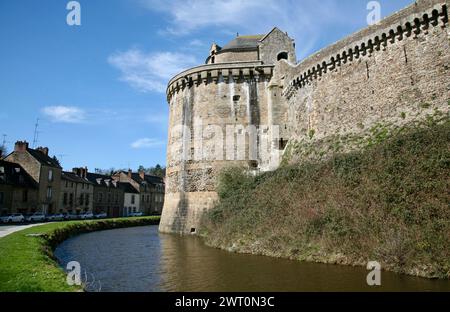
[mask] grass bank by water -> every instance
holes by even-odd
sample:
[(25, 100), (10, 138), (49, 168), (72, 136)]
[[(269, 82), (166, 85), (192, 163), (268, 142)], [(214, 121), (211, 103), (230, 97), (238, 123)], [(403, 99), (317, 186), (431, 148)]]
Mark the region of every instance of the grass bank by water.
[(237, 252), (287, 258), (304, 261), (354, 265), (366, 265), (368, 261), (379, 261), (384, 269), (401, 273), (431, 278), (450, 278), (450, 123), (448, 118), (437, 123), (431, 122), (425, 126), (399, 129), (361, 150), (346, 154), (336, 154), (327, 160), (284, 166), (274, 172), (253, 176), (238, 168), (232, 168), (223, 172), (219, 180), (219, 204), (204, 217), (202, 235), (208, 245)]
[(89, 232), (130, 227), (158, 224), (160, 217), (147, 217), (115, 219), (84, 221), (75, 221), (52, 223), (27, 229), (22, 231), (17, 232), (0, 239), (0, 292), (55, 292), (82, 291), (81, 287), (76, 287), (68, 286), (66, 282), (66, 274), (58, 265), (53, 255), (53, 250), (61, 243), (65, 240), (76, 235)]

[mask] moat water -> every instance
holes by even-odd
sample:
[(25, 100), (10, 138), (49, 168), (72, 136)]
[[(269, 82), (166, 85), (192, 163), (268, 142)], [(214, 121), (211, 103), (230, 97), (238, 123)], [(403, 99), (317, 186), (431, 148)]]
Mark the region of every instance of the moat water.
[(64, 242), (56, 249), (55, 254), (64, 269), (69, 261), (77, 261), (81, 264), (82, 280), (87, 282), (87, 291), (151, 292), (162, 291), (340, 291), (450, 291), (450, 281), (421, 279), (382, 271), (382, 287), (367, 287), (366, 278), (368, 272), (365, 268), (307, 263), (258, 256), (235, 254), (206, 247), (199, 238), (160, 234), (157, 226), (151, 226), (104, 231), (80, 235)]

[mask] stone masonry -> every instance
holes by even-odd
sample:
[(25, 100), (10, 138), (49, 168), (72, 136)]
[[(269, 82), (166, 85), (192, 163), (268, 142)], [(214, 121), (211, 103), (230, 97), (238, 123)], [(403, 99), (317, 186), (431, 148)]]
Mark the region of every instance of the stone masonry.
[[(288, 150), (290, 145), (324, 139), (338, 135), (361, 133), (380, 123), (402, 124), (438, 113), (448, 113), (450, 94), (450, 52), (448, 18), (448, 0), (420, 0), (403, 10), (318, 52), (297, 64), (294, 41), (285, 33), (276, 28), (264, 36), (239, 36), (223, 48), (213, 44), (205, 65), (190, 69), (177, 75), (168, 84), (167, 95), (170, 111), (165, 204), (159, 231), (183, 234), (196, 233), (202, 214), (212, 207), (217, 199), (216, 178), (222, 168), (232, 165), (240, 165), (254, 171), (274, 170), (271, 159)], [(244, 158), (234, 157), (239, 151), (227, 149), (228, 142), (223, 146), (217, 145), (218, 137), (225, 136), (230, 125), (236, 126), (234, 136), (247, 135)], [(256, 128), (256, 143), (258, 150), (262, 147), (265, 135), (269, 133), (269, 148), (273, 150), (269, 157), (251, 157), (249, 125)], [(198, 123), (205, 129), (197, 136)], [(278, 134), (273, 136), (273, 126), (278, 128)]]

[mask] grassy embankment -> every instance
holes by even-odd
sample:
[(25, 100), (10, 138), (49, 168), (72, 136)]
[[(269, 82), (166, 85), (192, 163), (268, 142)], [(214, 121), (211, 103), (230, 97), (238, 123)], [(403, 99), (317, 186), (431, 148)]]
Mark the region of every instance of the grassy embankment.
[(344, 154), (335, 153), (330, 158), (319, 161), (285, 165), (276, 171), (256, 176), (248, 175), (240, 168), (231, 168), (223, 172), (219, 180), (219, 204), (205, 217), (202, 235), (208, 245), (236, 252), (256, 254), (306, 261), (353, 265), (366, 265), (369, 260), (379, 261), (384, 269), (401, 273), (431, 278), (450, 278), (450, 122), (447, 114), (437, 122), (431, 118), (419, 125), (388, 130), (381, 127), (375, 130), (362, 149)]
[(82, 291), (81, 287), (76, 287), (68, 286), (66, 282), (66, 274), (58, 265), (53, 255), (54, 248), (65, 240), (73, 236), (83, 233), (112, 229), (158, 224), (160, 217), (140, 217), (136, 218), (110, 219), (94, 221), (73, 221), (53, 223), (35, 227), (14, 233), (0, 239), (0, 292), (53, 292)]

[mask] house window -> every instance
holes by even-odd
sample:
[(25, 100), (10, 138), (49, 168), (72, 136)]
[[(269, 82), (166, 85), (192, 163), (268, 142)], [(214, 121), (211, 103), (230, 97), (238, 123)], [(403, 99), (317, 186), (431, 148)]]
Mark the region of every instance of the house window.
[(51, 182), (53, 181), (53, 171), (51, 168), (48, 172), (48, 181)]
[(4, 202), (4, 193), (2, 192), (0, 192), (0, 204), (3, 204)]
[(131, 204), (135, 204), (135, 195), (132, 195), (131, 198)]
[(85, 205), (88, 206), (89, 204), (90, 198), (89, 194), (86, 194), (85, 201)]
[(102, 202), (103, 198), (103, 194), (102, 193), (98, 193), (98, 201), (101, 202)]
[(79, 200), (79, 204), (81, 207), (84, 203), (84, 194), (81, 194)]
[(69, 205), (72, 206), (73, 206), (73, 193), (71, 193), (69, 197)]
[(63, 198), (63, 205), (67, 205), (68, 198), (68, 194), (66, 193), (64, 193)]
[(24, 203), (28, 201), (28, 190), (23, 190), (22, 196), (22, 200)]
[(48, 187), (47, 190), (47, 199), (51, 200), (52, 198), (52, 187)]

